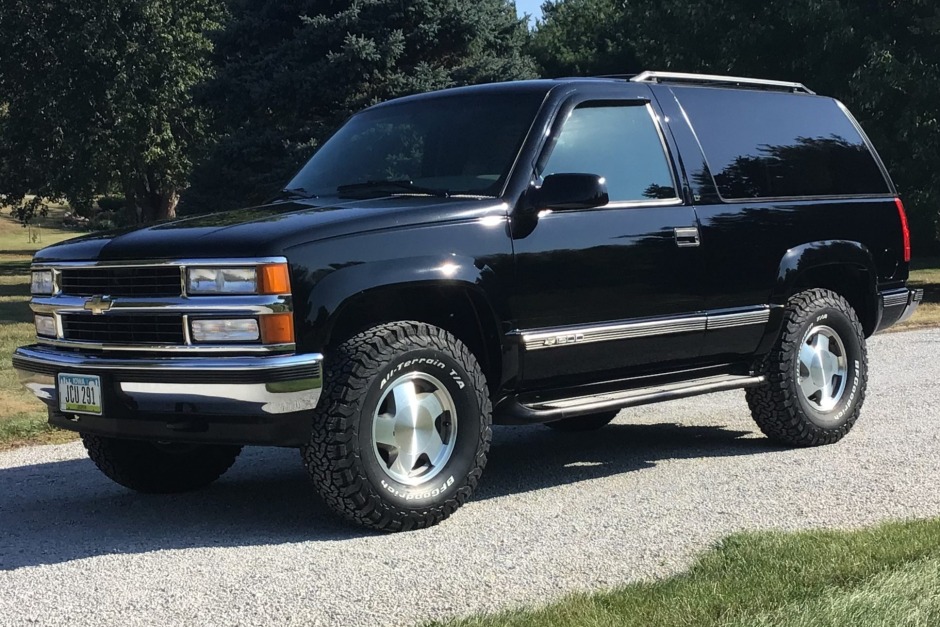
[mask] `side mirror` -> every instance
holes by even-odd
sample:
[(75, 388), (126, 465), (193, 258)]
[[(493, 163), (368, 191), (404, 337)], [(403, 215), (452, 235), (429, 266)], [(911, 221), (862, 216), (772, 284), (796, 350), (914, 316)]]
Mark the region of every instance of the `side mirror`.
[(570, 210), (600, 207), (609, 204), (608, 190), (605, 178), (594, 174), (568, 173), (550, 175), (544, 179), (542, 186), (531, 191), (530, 204), (537, 210), (547, 209), (560, 210)]

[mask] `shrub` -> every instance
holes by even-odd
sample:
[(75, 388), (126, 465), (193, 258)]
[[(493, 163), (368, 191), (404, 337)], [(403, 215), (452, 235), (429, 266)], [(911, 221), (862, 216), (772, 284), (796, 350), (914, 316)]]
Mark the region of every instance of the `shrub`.
[(125, 205), (125, 197), (108, 195), (110, 196), (103, 196), (97, 200), (97, 204), (100, 209), (105, 212), (112, 212), (116, 213), (122, 211)]

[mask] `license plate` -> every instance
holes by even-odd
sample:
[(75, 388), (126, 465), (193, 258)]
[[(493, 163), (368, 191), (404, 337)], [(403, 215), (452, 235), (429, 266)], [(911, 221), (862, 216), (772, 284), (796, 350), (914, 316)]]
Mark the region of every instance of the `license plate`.
[(99, 375), (79, 375), (60, 373), (58, 377), (58, 394), (60, 410), (64, 413), (81, 413), (102, 415), (101, 383)]

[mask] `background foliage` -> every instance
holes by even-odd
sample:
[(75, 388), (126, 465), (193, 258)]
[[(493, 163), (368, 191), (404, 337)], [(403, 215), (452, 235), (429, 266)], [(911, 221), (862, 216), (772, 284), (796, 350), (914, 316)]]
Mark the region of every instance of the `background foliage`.
[[(135, 217), (145, 222), (173, 216), (180, 190), (186, 186), (193, 158), (205, 141), (205, 111), (193, 103), (192, 90), (210, 75), (208, 34), (219, 26), (223, 12), (216, 0), (83, 0), (77, 3), (52, 0), (0, 0), (0, 198), (5, 204), (20, 205), (20, 216), (26, 220), (45, 198), (65, 198), (80, 214), (92, 213), (95, 195), (113, 189), (122, 193)], [(24, 205), (27, 194), (39, 196)]]
[(227, 208), (262, 201), (280, 189), (338, 124), (363, 107), (397, 96), (459, 85), (536, 77), (534, 62), (523, 51), (528, 34), (512, 3), (505, 0), (413, 0), (406, 2), (399, 0), (236, 0), (229, 5), (233, 19), (217, 39), (217, 76), (202, 89), (204, 103), (214, 112), (219, 141), (195, 174), (187, 210)]
[(25, 218), (47, 198), (66, 198), (78, 211), (91, 214), (98, 194), (119, 193), (141, 222), (171, 216), (180, 193), (184, 193), (183, 212), (202, 212), (261, 202), (281, 186), (339, 123), (358, 109), (386, 98), (450, 86), (527, 77), (630, 73), (652, 68), (748, 75), (800, 81), (844, 101), (863, 124), (884, 157), (908, 206), (917, 248), (936, 246), (940, 194), (940, 7), (935, 0), (718, 0), (706, 3), (683, 0), (560, 0), (545, 3), (536, 31), (529, 33), (510, 0), (91, 0), (75, 3), (48, 0), (0, 0), (0, 202), (17, 204), (37, 194), (19, 213)]

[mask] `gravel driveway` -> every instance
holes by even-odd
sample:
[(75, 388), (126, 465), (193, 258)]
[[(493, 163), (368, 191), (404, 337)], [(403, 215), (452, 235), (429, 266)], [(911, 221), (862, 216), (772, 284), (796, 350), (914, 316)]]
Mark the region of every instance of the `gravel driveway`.
[(0, 624), (86, 625), (401, 624), (528, 603), (543, 603), (566, 592), (673, 574), (716, 539), (736, 530), (860, 526), (891, 519), (940, 516), (940, 399), (940, 330), (881, 335), (870, 342), (871, 379), (865, 410), (854, 431), (841, 444), (812, 450), (785, 450), (768, 445), (753, 426), (740, 391), (624, 411), (614, 424), (595, 434), (562, 434), (540, 427), (498, 428), (479, 495), (446, 523), (429, 530), (397, 535), (375, 535), (336, 521), (313, 496), (295, 450), (247, 449), (231, 471), (209, 489), (181, 496), (155, 497), (136, 495), (106, 480), (85, 457), (80, 444), (28, 448), (0, 455)]

